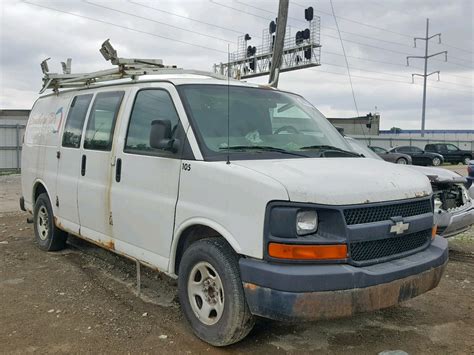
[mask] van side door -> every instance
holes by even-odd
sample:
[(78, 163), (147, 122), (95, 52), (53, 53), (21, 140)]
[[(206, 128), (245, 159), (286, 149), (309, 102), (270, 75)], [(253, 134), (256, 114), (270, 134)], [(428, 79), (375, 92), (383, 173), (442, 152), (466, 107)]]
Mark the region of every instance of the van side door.
[(80, 170), (81, 151), (80, 148), (84, 123), (92, 100), (93, 94), (77, 95), (72, 100), (68, 113), (65, 124), (58, 153), (58, 167), (56, 180), (57, 214), (61, 221), (62, 227), (74, 233), (79, 233), (80, 224), (77, 199), (78, 185), (78, 181)]
[[(128, 122), (122, 122), (121, 134), (116, 151), (116, 163), (111, 195), (112, 207), (114, 221), (113, 228), (116, 249), (124, 251), (128, 254), (157, 267), (163, 270), (167, 269), (174, 227), (175, 209), (177, 204), (179, 183), (181, 168), (181, 152), (184, 140), (184, 131), (170, 93), (171, 85), (161, 84), (160, 87), (146, 88), (137, 91)], [(150, 137), (151, 125), (154, 120), (170, 121), (172, 137), (179, 140), (180, 146), (176, 152), (164, 149), (155, 149), (150, 146)], [(178, 94), (173, 90), (174, 95)]]
[(93, 240), (101, 244), (109, 243), (112, 235), (111, 225), (112, 223), (110, 203), (110, 183), (112, 179), (113, 149), (113, 139), (116, 122), (125, 92), (121, 90), (100, 92), (96, 94), (89, 114), (83, 141), (80, 160), (76, 163), (80, 164), (80, 172), (78, 190), (78, 205), (81, 228), (81, 235)]

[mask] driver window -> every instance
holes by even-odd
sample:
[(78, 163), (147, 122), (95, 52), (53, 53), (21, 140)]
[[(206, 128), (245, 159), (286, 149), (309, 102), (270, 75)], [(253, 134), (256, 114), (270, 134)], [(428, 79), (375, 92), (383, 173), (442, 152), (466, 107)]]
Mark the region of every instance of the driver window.
[[(130, 118), (124, 151), (139, 154), (145, 154), (150, 153), (155, 154), (158, 152), (164, 153), (164, 150), (151, 148), (149, 142), (151, 123), (155, 120), (170, 120), (173, 138), (178, 134), (179, 118), (171, 98), (168, 92), (162, 89), (146, 89), (138, 92), (135, 101)], [(166, 151), (166, 154), (173, 154)]]
[(446, 146), (448, 151), (457, 151), (458, 149), (456, 146), (449, 144), (447, 145)]

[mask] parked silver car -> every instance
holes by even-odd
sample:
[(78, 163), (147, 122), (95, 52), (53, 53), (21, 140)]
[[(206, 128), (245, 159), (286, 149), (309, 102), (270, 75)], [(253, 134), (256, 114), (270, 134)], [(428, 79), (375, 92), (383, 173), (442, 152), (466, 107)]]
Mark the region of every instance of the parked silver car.
[(381, 147), (375, 146), (370, 146), (368, 147), (384, 160), (390, 162), (400, 164), (412, 164), (412, 160), (411, 156), (407, 154), (394, 152), (390, 152), (387, 150)]
[[(474, 196), (470, 195), (471, 191), (467, 192), (470, 186), (474, 195), (474, 190), (469, 183), (469, 179), (447, 169), (431, 167), (425, 167), (410, 165), (405, 168), (415, 170), (427, 176), (431, 183), (434, 197), (435, 217), (435, 222), (438, 227), (438, 234), (444, 237), (450, 237), (458, 234), (470, 228), (474, 223)], [(355, 152), (362, 154), (367, 158), (377, 159), (381, 159), (379, 156), (361, 142), (349, 137), (345, 137)]]

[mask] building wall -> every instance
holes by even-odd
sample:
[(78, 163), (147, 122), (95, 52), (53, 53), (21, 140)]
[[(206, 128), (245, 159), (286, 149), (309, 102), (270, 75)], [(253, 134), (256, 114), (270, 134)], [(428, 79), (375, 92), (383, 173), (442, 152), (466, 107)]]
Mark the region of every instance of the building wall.
[(0, 170), (15, 170), (19, 171), (21, 159), (21, 146), (23, 141), (23, 137), (26, 124), (27, 123), (30, 110), (0, 110)]
[(378, 117), (374, 117), (371, 121), (371, 128), (366, 127), (369, 122), (367, 118), (327, 118), (335, 127), (344, 129), (344, 134), (351, 136), (352, 135), (379, 135), (379, 130), (380, 120)]

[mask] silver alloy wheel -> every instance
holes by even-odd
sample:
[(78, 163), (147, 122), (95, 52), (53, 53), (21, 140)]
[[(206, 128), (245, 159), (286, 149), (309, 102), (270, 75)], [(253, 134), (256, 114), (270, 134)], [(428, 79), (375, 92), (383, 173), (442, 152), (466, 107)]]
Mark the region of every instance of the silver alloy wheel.
[(39, 236), (41, 240), (46, 240), (48, 236), (49, 230), (49, 219), (48, 212), (45, 206), (44, 205), (39, 208), (39, 209), (37, 213), (37, 229)]
[(469, 163), (471, 159), (469, 157), (465, 157), (463, 161), (464, 166), (465, 165), (469, 165)]
[(221, 279), (213, 266), (207, 262), (198, 262), (192, 269), (189, 275), (188, 282), (188, 298), (192, 309), (197, 318), (203, 323), (207, 325), (212, 325), (218, 322), (222, 315), (224, 310), (224, 291)]
[(407, 162), (404, 158), (400, 158), (397, 160), (397, 164), (399, 164), (406, 165), (407, 163)]
[(442, 163), (441, 162), (440, 158), (436, 157), (435, 158), (434, 157), (432, 161), (433, 165), (434, 166), (438, 166)]

